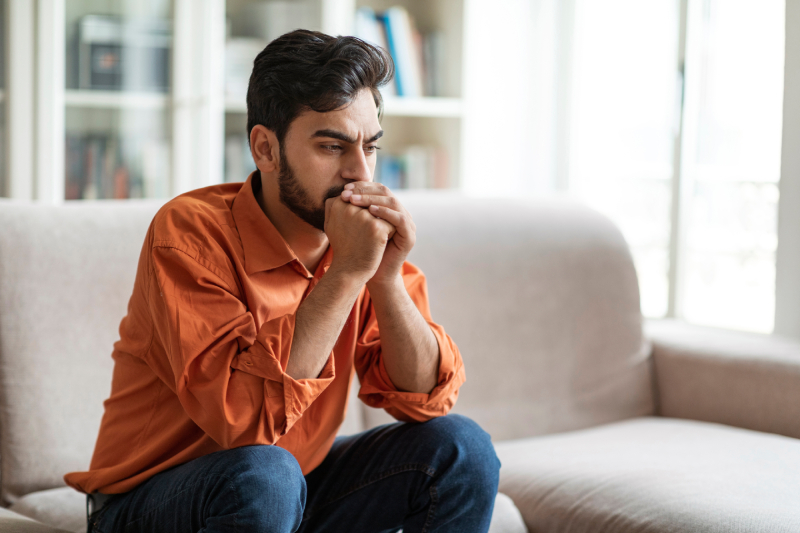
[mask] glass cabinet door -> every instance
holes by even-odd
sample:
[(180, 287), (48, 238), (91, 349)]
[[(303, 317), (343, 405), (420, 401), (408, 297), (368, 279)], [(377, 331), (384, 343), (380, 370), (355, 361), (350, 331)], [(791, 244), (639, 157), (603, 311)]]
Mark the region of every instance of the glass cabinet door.
[(65, 6), (65, 166), (64, 199), (163, 198), (170, 196), (171, 170), (171, 71), (173, 20), (173, 0), (67, 0)]
[(224, 182), (243, 181), (256, 167), (251, 155), (247, 137), (246, 95), (254, 60), (270, 41), (283, 34), (296, 28), (321, 30), (321, 2), (310, 0), (279, 0), (266, 2), (259, 0), (227, 0), (225, 6), (226, 25), (224, 66), (225, 86), (225, 117), (224, 122), (225, 136), (224, 159), (225, 165)]

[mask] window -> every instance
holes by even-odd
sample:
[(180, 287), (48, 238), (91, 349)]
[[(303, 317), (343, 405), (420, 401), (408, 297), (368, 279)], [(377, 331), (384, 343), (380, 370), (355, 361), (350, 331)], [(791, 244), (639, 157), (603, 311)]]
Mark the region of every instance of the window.
[(679, 238), (677, 304), (677, 313), (690, 321), (710, 325), (771, 332), (774, 324), (775, 280), (775, 254), (777, 246), (777, 214), (782, 122), (785, 6), (783, 0), (698, 0), (689, 2), (687, 34), (686, 87), (682, 156), (681, 210), (683, 225)]
[[(776, 227), (780, 166), (785, 0), (690, 0), (684, 2), (685, 18), (679, 0), (608, 0), (604, 2), (577, 0), (575, 5), (569, 153), (569, 188), (618, 223), (631, 248), (640, 281), (643, 314), (652, 317), (676, 316), (699, 324), (771, 332), (774, 322)], [(685, 77), (680, 76), (681, 50), (685, 50)]]

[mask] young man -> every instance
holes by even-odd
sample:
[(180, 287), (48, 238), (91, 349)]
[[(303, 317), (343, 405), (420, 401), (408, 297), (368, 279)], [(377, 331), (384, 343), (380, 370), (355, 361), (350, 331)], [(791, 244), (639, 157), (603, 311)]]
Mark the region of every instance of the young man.
[[(166, 203), (155, 216), (146, 236), (131, 300), (113, 353), (115, 371), (90, 470), (66, 475), (68, 484), (90, 495), (89, 532), (383, 532), (403, 528), (404, 532), (487, 532), (498, 484), (499, 464), (488, 435), (469, 419), (448, 413), (465, 378), (460, 353), (446, 332), (430, 318), (424, 274), (405, 260), (416, 239), (412, 217), (388, 189), (372, 182), (380, 125), (381, 98), (377, 88), (391, 79), (393, 69), (386, 53), (357, 39), (298, 30), (273, 41), (255, 60), (247, 98), (251, 152), (258, 168), (245, 182), (212, 186), (185, 193)], [(344, 416), (353, 370), (360, 380), (359, 397), (370, 406), (381, 407), (401, 421), (348, 437), (334, 438)]]

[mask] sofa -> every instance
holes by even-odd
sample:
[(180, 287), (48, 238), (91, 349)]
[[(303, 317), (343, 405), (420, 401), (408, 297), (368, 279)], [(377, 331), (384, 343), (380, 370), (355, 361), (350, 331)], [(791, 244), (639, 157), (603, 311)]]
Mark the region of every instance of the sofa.
[[(692, 326), (673, 321), (644, 321), (640, 313), (638, 283), (629, 249), (617, 228), (604, 216), (571, 199), (476, 199), (449, 192), (405, 192), (400, 197), (417, 222), (418, 238), (410, 259), (426, 273), (432, 313), (461, 348), (467, 378), (453, 412), (471, 417), (490, 433), (503, 466), (491, 533), (610, 532), (800, 532), (800, 341)], [(111, 350), (128, 301), (146, 229), (163, 201), (147, 200), (68, 202), (58, 206), (0, 199), (0, 499), (0, 531), (28, 532), (85, 531), (85, 497), (64, 485), (63, 473), (88, 468), (111, 376)], [(385, 412), (366, 407), (357, 400), (355, 382), (341, 435), (393, 421)]]

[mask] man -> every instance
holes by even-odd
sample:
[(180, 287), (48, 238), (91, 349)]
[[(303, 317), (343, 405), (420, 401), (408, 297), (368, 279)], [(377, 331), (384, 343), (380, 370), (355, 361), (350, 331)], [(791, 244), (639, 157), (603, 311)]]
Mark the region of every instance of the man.
[[(155, 216), (145, 239), (132, 296), (114, 348), (114, 376), (90, 470), (64, 476), (69, 485), (90, 495), (89, 532), (384, 532), (402, 528), (406, 532), (487, 532), (497, 488), (499, 465), (488, 435), (469, 419), (448, 413), (465, 378), (460, 352), (447, 334), (430, 318), (424, 274), (405, 260), (416, 239), (411, 216), (388, 189), (372, 182), (378, 140), (381, 136), (379, 86), (392, 79), (392, 62), (384, 52), (357, 39), (298, 30), (273, 41), (255, 60), (247, 98), (251, 152), (258, 168), (245, 182), (212, 186), (185, 193), (166, 203)], [(382, 408), (401, 421), (348, 437), (334, 437), (344, 417), (353, 369), (359, 375), (361, 399), (369, 405)]]

